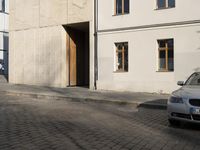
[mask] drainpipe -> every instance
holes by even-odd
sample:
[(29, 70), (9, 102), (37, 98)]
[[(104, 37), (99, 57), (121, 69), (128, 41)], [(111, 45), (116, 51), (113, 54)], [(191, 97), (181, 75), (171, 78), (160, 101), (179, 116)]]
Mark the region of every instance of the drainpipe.
[(98, 0), (94, 0), (94, 86), (95, 90), (97, 90), (97, 86), (98, 74), (98, 34), (97, 36), (98, 28)]

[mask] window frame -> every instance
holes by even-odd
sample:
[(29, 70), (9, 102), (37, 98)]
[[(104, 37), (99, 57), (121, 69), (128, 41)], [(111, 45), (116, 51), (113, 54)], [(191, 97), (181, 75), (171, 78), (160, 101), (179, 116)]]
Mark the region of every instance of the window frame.
[(169, 4), (169, 0), (164, 0), (165, 2), (165, 6), (164, 7), (160, 7), (158, 6), (159, 0), (156, 0), (156, 10), (160, 10), (165, 9), (175, 8), (176, 6), (176, 0), (174, 0), (175, 2), (175, 3), (174, 7), (170, 7)]
[[(126, 42), (115, 42), (114, 44), (115, 48), (114, 53), (115, 58), (114, 61), (115, 65), (114, 63), (114, 72), (117, 73), (127, 73), (129, 70), (129, 48), (128, 41), (124, 41)], [(118, 62), (118, 55), (119, 51), (122, 53), (122, 69), (118, 69), (118, 64), (117, 66)], [(128, 48), (127, 49), (128, 57), (127, 55), (128, 59), (127, 57), (128, 61), (127, 70), (125, 68), (125, 45), (126, 43)], [(117, 44), (118, 45), (120, 44), (124, 45), (122, 46), (122, 50), (119, 50)]]
[(129, 9), (128, 7), (129, 12), (127, 13), (125, 13), (125, 0), (121, 0), (122, 2), (122, 13), (117, 13), (117, 0), (114, 0), (114, 16), (126, 15), (130, 13), (130, 0), (128, 0), (129, 2)]
[[(157, 40), (158, 48), (158, 71), (156, 72), (174, 72), (174, 38), (170, 38), (166, 39), (159, 39)], [(160, 65), (160, 51), (165, 51), (165, 68), (161, 68)], [(169, 57), (169, 51), (172, 50), (173, 52), (173, 70), (170, 70), (169, 67), (169, 59), (168, 55)], [(173, 47), (169, 47), (168, 44), (167, 40), (168, 41), (171, 40), (173, 41)], [(161, 41), (165, 41), (165, 47), (160, 47), (159, 42)]]

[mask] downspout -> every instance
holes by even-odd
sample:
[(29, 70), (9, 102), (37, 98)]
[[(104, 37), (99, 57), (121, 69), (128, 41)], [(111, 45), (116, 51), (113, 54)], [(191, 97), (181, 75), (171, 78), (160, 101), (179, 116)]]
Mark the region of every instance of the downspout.
[(98, 34), (97, 36), (98, 28), (98, 0), (94, 0), (94, 86), (95, 90), (97, 90), (97, 86), (98, 74)]

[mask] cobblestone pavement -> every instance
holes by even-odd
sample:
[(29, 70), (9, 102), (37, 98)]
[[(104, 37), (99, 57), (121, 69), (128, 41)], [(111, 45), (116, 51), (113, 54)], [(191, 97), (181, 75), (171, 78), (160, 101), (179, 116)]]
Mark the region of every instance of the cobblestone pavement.
[(179, 127), (169, 127), (165, 110), (158, 110), (141, 108), (137, 109), (125, 106), (110, 105), (90, 103), (84, 103), (48, 100), (38, 100), (34, 99), (9, 96), (1, 94), (0, 99), (0, 150), (14, 149), (25, 150), (41, 150), (45, 149), (49, 150), (53, 149), (66, 150), (107, 150), (111, 149), (116, 150), (127, 150), (131, 149), (136, 150), (155, 150), (170, 150), (174, 149), (181, 150), (200, 150), (200, 127), (196, 125), (192, 125), (186, 124)]

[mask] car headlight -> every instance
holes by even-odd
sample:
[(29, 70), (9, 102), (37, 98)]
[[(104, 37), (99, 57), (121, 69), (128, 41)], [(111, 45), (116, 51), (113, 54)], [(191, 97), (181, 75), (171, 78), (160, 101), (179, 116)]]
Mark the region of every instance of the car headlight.
[(170, 102), (173, 103), (181, 103), (182, 104), (183, 103), (183, 99), (180, 97), (171, 96), (169, 99)]

